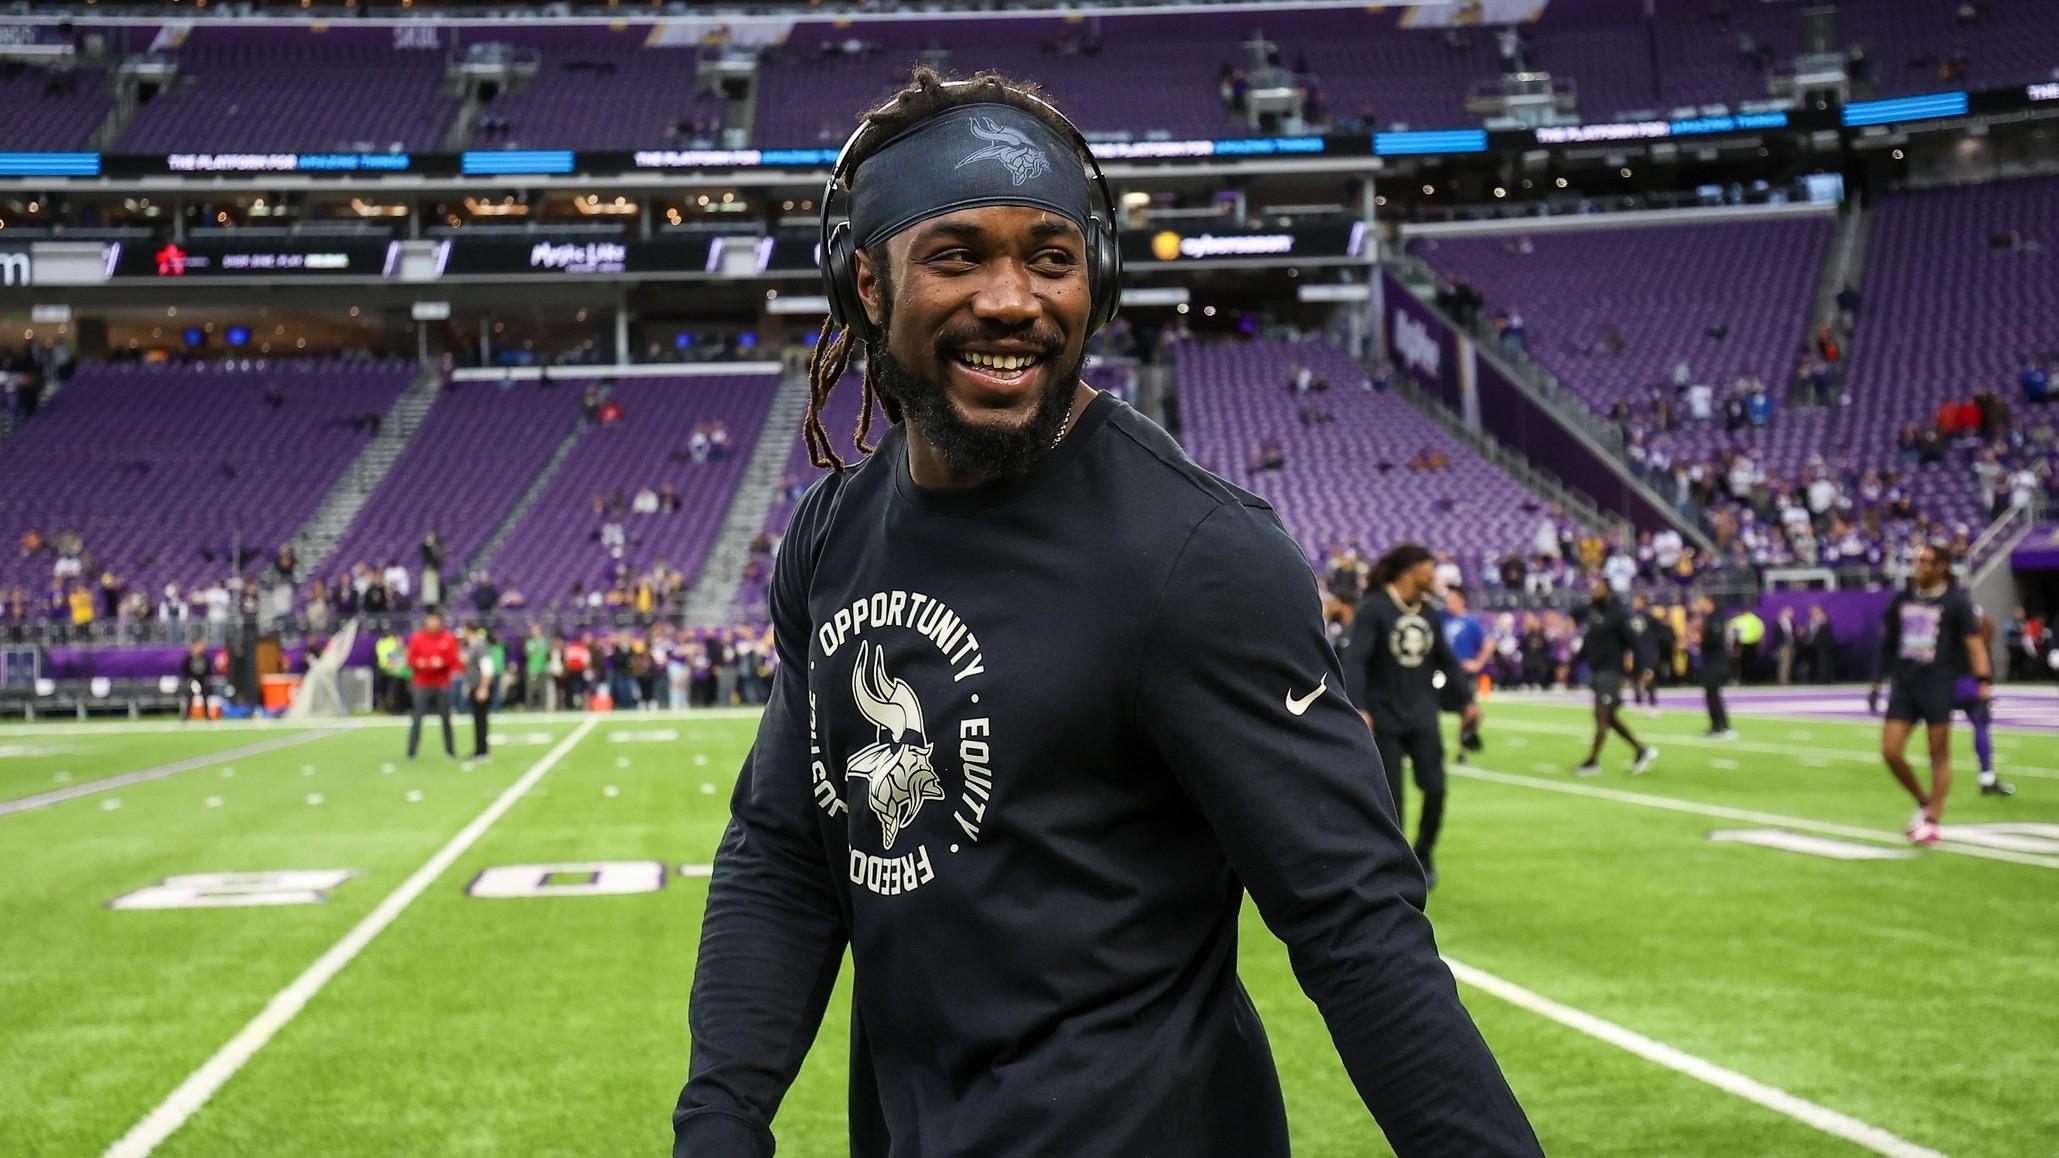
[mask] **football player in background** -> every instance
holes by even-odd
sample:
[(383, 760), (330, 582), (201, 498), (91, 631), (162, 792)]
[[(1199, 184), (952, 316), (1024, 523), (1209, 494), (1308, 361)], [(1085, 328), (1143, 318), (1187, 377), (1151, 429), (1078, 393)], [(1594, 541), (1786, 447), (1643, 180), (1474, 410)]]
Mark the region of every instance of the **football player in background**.
[(1718, 739), (1735, 739), (1736, 733), (1731, 729), (1722, 690), (1734, 672), (1734, 643), (1726, 620), (1712, 596), (1703, 593), (1696, 598), (1696, 610), (1700, 620), (1700, 678), (1704, 690), (1710, 726), (1706, 736)]
[[(1975, 700), (1987, 701), (1992, 687), (1988, 650), (1981, 640), (1976, 610), (1952, 576), (1949, 550), (1938, 544), (1925, 544), (1914, 560), (1911, 583), (1893, 597), (1886, 610), (1879, 670), (1892, 678), (1882, 736), (1882, 757), (1889, 770), (1919, 806), (1906, 830), (1911, 842), (1928, 845), (1939, 840), (1938, 826), (1951, 785), (1950, 750), (1951, 718), (1959, 677), (1971, 678)], [(1909, 735), (1918, 719), (1926, 725), (1932, 779), (1928, 792), (1916, 777), (1905, 755)], [(1879, 677), (1869, 691), (1869, 702), (1879, 699)]]
[(1434, 560), (1428, 549), (1407, 542), (1392, 549), (1378, 561), (1354, 618), (1350, 643), (1344, 654), (1346, 691), (1371, 730), (1394, 799), (1397, 819), (1406, 821), (1401, 767), (1405, 757), (1423, 799), (1414, 850), (1432, 889), (1438, 879), (1432, 858), (1446, 799), (1444, 752), (1438, 719), (1443, 691), (1459, 700), (1463, 727), (1476, 727), (1480, 717), (1467, 674), (1449, 642), (1440, 615), (1427, 599), (1434, 580)]
[(1463, 585), (1451, 584), (1444, 591), (1444, 629), (1446, 638), (1465, 675), (1463, 679), (1449, 681), (1440, 689), (1443, 710), (1461, 714), (1460, 750), (1453, 759), (1460, 765), (1467, 763), (1467, 754), (1482, 750), (1477, 710), (1467, 713), (1477, 694), (1485, 694), (1483, 674), (1493, 654), (1484, 626), (1469, 610), (1469, 596)]
[[(1955, 680), (1955, 708), (1966, 716), (1972, 728), (1974, 749), (1978, 762), (1981, 795), (2010, 796), (2016, 792), (2013, 784), (1999, 780), (1995, 771), (1991, 730), (1991, 702), (1980, 695), (1981, 688), (1976, 679), (1969, 675), (1962, 675)], [(1991, 656), (1994, 633), (1993, 622), (1977, 604), (1971, 604), (1983, 650)]]
[(1634, 649), (1638, 640), (1628, 617), (1606, 580), (1598, 576), (1591, 580), (1590, 601), (1580, 653), (1588, 666), (1594, 698), (1595, 731), (1590, 751), (1575, 771), (1578, 776), (1598, 776), (1600, 750), (1612, 730), (1635, 748), (1636, 756), (1631, 769), (1633, 776), (1647, 771), (1658, 754), (1658, 749), (1639, 740), (1620, 716), (1622, 686), (1635, 661)]
[(1629, 622), (1636, 639), (1631, 651), (1634, 663), (1631, 675), (1634, 702), (1645, 706), (1649, 718), (1658, 719), (1660, 714), (1657, 692), (1657, 672), (1664, 625), (1651, 612), (1648, 597), (1640, 593), (1633, 597)]

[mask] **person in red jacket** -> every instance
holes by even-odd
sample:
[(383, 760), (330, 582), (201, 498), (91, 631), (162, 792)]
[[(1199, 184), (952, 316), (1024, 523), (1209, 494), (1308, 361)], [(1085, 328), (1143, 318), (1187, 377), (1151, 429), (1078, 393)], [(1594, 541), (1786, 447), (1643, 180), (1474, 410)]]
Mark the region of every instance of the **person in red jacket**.
[(431, 610), (425, 618), (423, 628), (410, 638), (407, 651), (413, 686), (412, 715), (406, 754), (411, 761), (416, 757), (424, 713), (435, 711), (441, 720), (446, 758), (455, 759), (455, 745), (451, 714), (451, 680), (463, 667), (457, 640), (446, 628), (441, 614)]

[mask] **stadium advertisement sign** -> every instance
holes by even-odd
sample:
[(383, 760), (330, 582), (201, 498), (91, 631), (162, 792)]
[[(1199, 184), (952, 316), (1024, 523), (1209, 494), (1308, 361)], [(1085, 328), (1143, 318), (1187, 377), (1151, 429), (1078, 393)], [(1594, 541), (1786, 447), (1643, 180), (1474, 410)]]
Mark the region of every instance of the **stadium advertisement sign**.
[(32, 255), (26, 247), (0, 245), (0, 288), (26, 288), (34, 284)]
[(397, 258), (400, 243), (381, 239), (245, 239), (231, 238), (194, 238), (183, 242), (117, 243), (110, 245), (108, 266), (112, 280), (212, 279), (222, 277), (386, 277)]
[(574, 278), (611, 275), (644, 276), (711, 274), (720, 271), (718, 248), (709, 237), (672, 238), (644, 241), (581, 237), (530, 237), (526, 238), (455, 238), (438, 244), (440, 273), (451, 276), (496, 276), (525, 275)]
[(1338, 261), (1365, 258), (1366, 226), (1361, 222), (1353, 222), (1274, 229), (1134, 229), (1123, 232), (1119, 242), (1127, 269), (1140, 269), (1155, 265), (1217, 261), (1284, 264), (1302, 261)]
[(451, 154), (413, 154), (405, 152), (327, 152), (226, 151), (159, 154), (109, 154), (99, 159), (105, 175), (116, 179), (170, 175), (227, 177), (279, 175), (350, 178), (394, 174), (449, 176), (459, 173), (458, 157)]
[(1455, 413), (1466, 414), (1462, 384), (1461, 358), (1470, 354), (1455, 331), (1423, 304), (1406, 286), (1388, 274), (1383, 274), (1384, 328), (1387, 359), (1391, 365), (1403, 371)]

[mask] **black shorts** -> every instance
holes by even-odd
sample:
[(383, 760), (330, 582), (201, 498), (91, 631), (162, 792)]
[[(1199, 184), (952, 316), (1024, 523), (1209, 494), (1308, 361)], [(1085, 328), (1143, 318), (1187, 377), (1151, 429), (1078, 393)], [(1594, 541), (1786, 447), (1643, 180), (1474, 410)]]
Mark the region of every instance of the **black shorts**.
[(1910, 722), (1921, 721), (1930, 727), (1950, 722), (1955, 700), (1954, 688), (1950, 682), (1939, 681), (1929, 683), (1893, 685), (1888, 701), (1885, 715), (1888, 720)]
[(1592, 672), (1591, 686), (1597, 706), (1620, 707), (1624, 679), (1622, 671), (1617, 670)]

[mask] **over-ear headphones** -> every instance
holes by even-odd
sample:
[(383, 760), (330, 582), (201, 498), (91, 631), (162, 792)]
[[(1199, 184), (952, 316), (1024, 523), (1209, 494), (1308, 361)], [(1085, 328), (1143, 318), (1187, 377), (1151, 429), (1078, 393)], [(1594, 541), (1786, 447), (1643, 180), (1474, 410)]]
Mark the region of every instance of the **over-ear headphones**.
[[(832, 324), (849, 328), (859, 339), (871, 342), (879, 336), (866, 313), (857, 288), (854, 238), (848, 220), (833, 225), (833, 202), (847, 173), (854, 148), (873, 128), (863, 125), (846, 140), (827, 180), (821, 200), (819, 267)], [(1120, 305), (1122, 267), (1116, 220), (1117, 207), (1106, 179), (1083, 135), (1072, 122), (1047, 102), (1018, 93), (1015, 98), (1032, 101), (1040, 111), (1064, 126), (1078, 155), (1084, 159), (1101, 201), (1103, 213), (1089, 217), (1085, 233), (1091, 306), (1086, 336), (1090, 337), (1115, 317)], [(968, 81), (943, 82), (946, 88), (975, 83)]]

